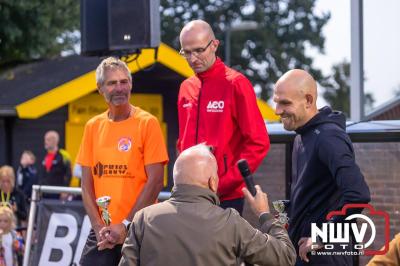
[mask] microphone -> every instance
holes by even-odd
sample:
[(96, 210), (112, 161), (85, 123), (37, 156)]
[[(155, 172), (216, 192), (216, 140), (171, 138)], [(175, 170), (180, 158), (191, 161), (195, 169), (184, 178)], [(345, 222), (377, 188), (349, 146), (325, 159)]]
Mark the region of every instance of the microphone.
[(240, 159), (237, 163), (237, 165), (242, 176), (248, 189), (253, 197), (255, 196), (257, 192), (256, 191), (254, 182), (253, 177), (250, 171), (248, 163), (246, 159)]

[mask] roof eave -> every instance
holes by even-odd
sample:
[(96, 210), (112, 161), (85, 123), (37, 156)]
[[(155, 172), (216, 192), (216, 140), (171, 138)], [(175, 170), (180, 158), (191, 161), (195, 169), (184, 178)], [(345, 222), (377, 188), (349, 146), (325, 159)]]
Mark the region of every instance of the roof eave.
[(0, 106), (0, 117), (17, 117), (18, 115), (18, 114), (15, 108), (13, 107), (6, 107)]
[[(22, 103), (16, 106), (16, 110), (19, 118), (30, 119), (36, 119), (78, 99), (96, 90), (95, 69), (59, 86), (52, 89), (47, 92)], [(127, 64), (132, 73), (135, 73), (152, 65), (157, 62), (185, 77), (188, 77), (194, 74), (192, 70), (184, 58), (177, 53), (174, 49), (165, 44), (161, 43), (158, 49), (158, 54), (156, 58), (155, 49), (143, 49), (137, 59)]]

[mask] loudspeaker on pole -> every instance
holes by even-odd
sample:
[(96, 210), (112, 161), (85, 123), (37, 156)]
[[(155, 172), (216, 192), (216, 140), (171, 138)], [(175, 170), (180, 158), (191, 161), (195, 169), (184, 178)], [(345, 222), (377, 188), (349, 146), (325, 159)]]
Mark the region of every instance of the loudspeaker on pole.
[(159, 10), (160, 0), (81, 0), (81, 37), (82, 35), (81, 52), (84, 55), (103, 55), (136, 51), (137, 49), (158, 47), (160, 43), (160, 14)]

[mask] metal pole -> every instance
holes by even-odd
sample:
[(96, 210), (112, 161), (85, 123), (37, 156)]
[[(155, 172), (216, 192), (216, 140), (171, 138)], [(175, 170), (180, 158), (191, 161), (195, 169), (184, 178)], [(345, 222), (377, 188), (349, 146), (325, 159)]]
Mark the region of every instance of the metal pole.
[(34, 222), (36, 210), (36, 206), (38, 198), (38, 191), (36, 187), (38, 186), (34, 184), (32, 191), (32, 195), (31, 200), (32, 198), (30, 209), (28, 224), (27, 232), (27, 236), (23, 261), (23, 266), (28, 266), (32, 242), (33, 230)]
[(363, 0), (351, 0), (351, 65), (350, 74), (351, 78), (350, 101), (350, 117), (352, 121), (357, 122), (361, 120), (364, 116), (364, 94), (363, 65)]
[(224, 44), (225, 50), (225, 64), (228, 66), (230, 66), (230, 61), (231, 47), (230, 43), (231, 35), (231, 29), (229, 25), (225, 33), (225, 46)]
[(259, 25), (257, 22), (253, 21), (242, 21), (241, 23), (237, 24), (231, 24), (233, 23), (228, 24), (225, 33), (224, 47), (225, 49), (225, 64), (230, 67), (231, 57), (231, 35), (233, 31), (245, 31), (258, 29)]
[(161, 191), (158, 197), (158, 200), (163, 201), (167, 200), (171, 197), (171, 193), (169, 192), (167, 192)]

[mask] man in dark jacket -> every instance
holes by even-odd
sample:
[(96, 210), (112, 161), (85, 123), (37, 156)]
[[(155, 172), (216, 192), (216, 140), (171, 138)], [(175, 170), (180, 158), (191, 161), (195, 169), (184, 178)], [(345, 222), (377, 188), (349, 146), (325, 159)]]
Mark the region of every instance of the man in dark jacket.
[[(58, 186), (69, 186), (71, 177), (71, 168), (70, 157), (68, 153), (64, 150), (59, 148), (59, 134), (55, 131), (52, 130), (47, 132), (44, 137), (44, 146), (47, 152), (45, 158), (43, 159), (40, 171), (39, 182), (40, 185)], [(68, 197), (68, 193), (60, 193), (60, 199), (64, 200)], [(56, 197), (53, 195), (46, 195), (46, 197), (52, 198)]]
[(236, 265), (238, 257), (247, 262), (262, 265), (294, 265), (296, 254), (285, 229), (270, 213), (266, 194), (261, 191), (260, 187), (256, 186), (257, 193), (254, 198), (244, 187), (245, 196), (254, 212), (260, 219), (261, 228), (262, 232), (254, 228), (233, 209), (229, 208), (224, 210), (218, 206), (219, 202), (216, 192), (218, 185), (217, 164), (215, 158), (205, 145), (200, 144), (192, 147), (182, 152), (176, 161), (173, 172), (174, 182), (174, 188), (170, 199), (162, 203), (147, 207), (136, 213), (122, 249), (122, 257), (119, 266), (148, 265)]
[(218, 190), (218, 194), (222, 208), (233, 207), (241, 213), (243, 208), (243, 194), (241, 190), (244, 186), (243, 180), (236, 166), (236, 162), (240, 159), (247, 159), (252, 173), (256, 170), (266, 155), (270, 144), (265, 124), (258, 108), (254, 90), (249, 80), (242, 74), (226, 66), (216, 54), (219, 44), (209, 24), (201, 20), (194, 20), (185, 25), (180, 34), (181, 49), (180, 53), (187, 61), (195, 73), (195, 75), (185, 80), (181, 85), (178, 97), (179, 135), (177, 147), (180, 152), (199, 143), (205, 143), (212, 148), (218, 164), (218, 174), (220, 178), (220, 184)]
[[(294, 143), (292, 159), (292, 178), (289, 211), (289, 235), (299, 253), (297, 265), (303, 265), (302, 260), (309, 263), (305, 265), (352, 265), (352, 256), (336, 255), (306, 255), (311, 251), (311, 247), (322, 247), (321, 243), (311, 243), (311, 223), (315, 223), (320, 227), (322, 223), (331, 222), (343, 222), (345, 216), (335, 216), (327, 222), (326, 215), (333, 210), (341, 210), (344, 205), (350, 203), (368, 203), (370, 199), (369, 189), (359, 168), (355, 162), (354, 153), (351, 141), (345, 130), (345, 118), (342, 113), (332, 111), (328, 106), (318, 110), (316, 105), (317, 93), (317, 85), (314, 79), (305, 71), (296, 69), (285, 73), (278, 81), (275, 86), (273, 99), (276, 104), (276, 114), (280, 116), (285, 129), (297, 133)], [(360, 213), (361, 209), (351, 209), (346, 214)]]
[(71, 165), (69, 155), (65, 150), (59, 149), (59, 134), (55, 131), (52, 130), (47, 132), (44, 137), (44, 146), (47, 152), (45, 157), (42, 162), (42, 169), (40, 179), (40, 185), (63, 186), (68, 186), (71, 178)]

